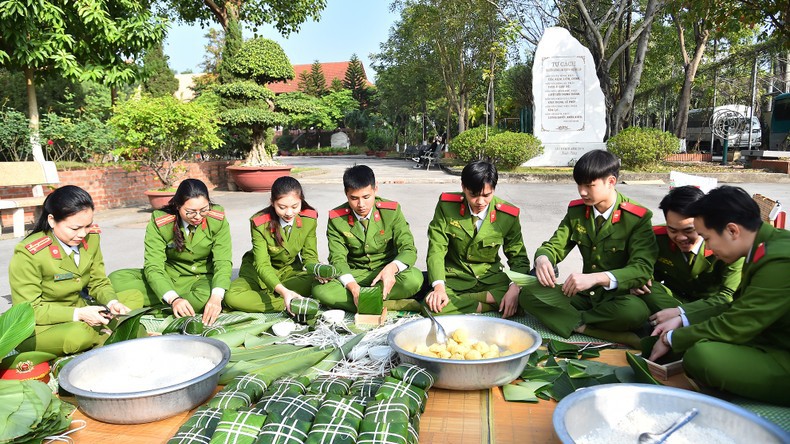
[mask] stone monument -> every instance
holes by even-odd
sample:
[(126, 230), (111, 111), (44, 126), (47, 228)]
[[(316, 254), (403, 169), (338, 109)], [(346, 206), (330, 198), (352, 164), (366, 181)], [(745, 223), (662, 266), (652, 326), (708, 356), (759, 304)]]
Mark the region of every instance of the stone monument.
[(330, 144), (332, 148), (349, 148), (349, 138), (347, 134), (341, 131), (339, 131), (333, 134), (332, 133), (330, 140)]
[(546, 29), (537, 47), (533, 64), (534, 134), (544, 145), (543, 154), (527, 161), (524, 166), (571, 166), (583, 154), (594, 149), (605, 149), (606, 117), (605, 100), (596, 74), (595, 63), (590, 51), (577, 40), (564, 28), (552, 27)]

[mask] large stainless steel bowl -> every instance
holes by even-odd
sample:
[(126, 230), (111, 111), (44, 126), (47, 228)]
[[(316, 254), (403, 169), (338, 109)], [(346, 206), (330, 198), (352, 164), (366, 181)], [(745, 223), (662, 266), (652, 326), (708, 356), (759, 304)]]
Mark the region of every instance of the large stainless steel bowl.
[[(554, 411), (553, 423), (556, 434), (563, 443), (572, 444), (597, 429), (604, 427), (614, 427), (629, 413), (639, 407), (650, 414), (671, 414), (679, 417), (694, 406), (700, 413), (689, 423), (723, 434), (735, 443), (758, 443), (765, 444), (790, 442), (790, 435), (774, 424), (738, 406), (713, 397), (690, 391), (671, 387), (639, 384), (606, 384), (579, 390), (561, 400)], [(675, 434), (682, 438), (684, 429), (680, 428)]]
[(388, 343), (399, 355), (402, 362), (411, 363), (422, 367), (432, 372), (436, 377), (435, 387), (456, 390), (478, 390), (506, 384), (518, 378), (527, 364), (528, 356), (541, 345), (541, 338), (535, 330), (518, 323), (502, 319), (473, 315), (449, 315), (436, 318), (450, 336), (457, 328), (465, 328), (469, 333), (470, 339), (497, 345), (501, 348), (516, 351), (511, 355), (499, 358), (464, 361), (426, 357), (413, 352), (418, 345), (430, 345), (436, 342), (435, 328), (429, 319), (421, 319), (404, 324), (392, 330), (388, 336)]
[[(167, 335), (130, 340), (95, 349), (78, 356), (68, 363), (61, 372), (58, 379), (62, 388), (75, 395), (80, 408), (86, 415), (103, 422), (119, 424), (136, 424), (160, 420), (191, 409), (201, 404), (212, 395), (217, 386), (219, 373), (230, 359), (230, 348), (224, 343), (215, 339), (193, 336)], [(170, 363), (195, 356), (206, 358), (217, 364), (210, 371), (189, 380), (144, 391), (121, 393), (103, 393), (87, 390), (92, 379), (107, 373), (115, 373), (126, 366), (133, 365), (149, 356), (161, 356), (167, 354)], [(165, 370), (169, 362), (150, 362), (151, 373)]]

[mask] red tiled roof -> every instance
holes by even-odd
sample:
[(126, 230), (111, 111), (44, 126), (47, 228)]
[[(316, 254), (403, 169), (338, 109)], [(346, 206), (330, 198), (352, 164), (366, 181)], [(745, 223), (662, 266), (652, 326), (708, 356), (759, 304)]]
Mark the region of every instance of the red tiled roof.
[[(312, 64), (301, 64), (299, 65), (292, 65), (295, 73), (294, 79), (284, 82), (280, 82), (267, 84), (268, 88), (277, 94), (282, 93), (298, 91), (298, 85), (300, 74), (305, 71), (309, 72), (311, 68)], [(343, 82), (349, 63), (347, 60), (342, 62), (333, 62), (321, 63), (322, 71), (326, 80), (326, 87), (330, 89), (332, 80), (336, 78)], [(365, 81), (368, 86), (372, 85), (365, 73)]]

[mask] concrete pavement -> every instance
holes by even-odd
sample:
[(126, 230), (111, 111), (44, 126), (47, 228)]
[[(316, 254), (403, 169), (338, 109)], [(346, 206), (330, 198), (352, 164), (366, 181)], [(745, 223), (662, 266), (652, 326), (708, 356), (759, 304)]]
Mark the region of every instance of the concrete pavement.
[[(304, 187), (307, 201), (318, 210), (318, 248), (320, 258), (325, 259), (328, 253), (325, 234), (328, 211), (343, 202), (342, 176), (344, 169), (357, 163), (369, 165), (376, 172), (380, 196), (400, 202), (412, 229), (418, 251), (417, 267), (424, 270), (427, 245), (427, 229), (440, 193), (444, 191), (460, 191), (460, 178), (434, 169), (430, 171), (412, 169), (414, 163), (409, 160), (338, 156), (334, 157), (288, 157), (279, 160), (296, 167), (310, 168), (298, 177)], [(522, 229), (530, 260), (539, 245), (551, 235), (565, 213), (569, 201), (578, 197), (574, 183), (509, 183), (503, 176), (497, 189), (496, 194), (520, 207)], [(120, 268), (143, 267), (143, 236), (151, 213), (148, 207), (132, 207), (96, 212), (95, 219), (102, 229), (102, 247), (107, 273)], [(251, 248), (248, 219), (253, 213), (268, 205), (269, 194), (220, 191), (212, 191), (211, 199), (225, 207), (232, 231), (234, 274), (238, 271), (242, 255)], [(658, 207), (659, 201), (668, 190), (667, 184), (632, 183), (618, 185), (619, 190), (652, 210), (655, 224), (662, 223), (664, 219)], [(7, 310), (10, 302), (10, 287), (8, 281), (8, 266), (14, 247), (21, 239), (0, 240), (0, 312)], [(740, 183), (750, 194), (759, 193), (784, 202), (790, 202), (790, 188), (786, 184), (766, 183)], [(565, 275), (581, 268), (581, 258), (575, 250), (560, 266), (561, 275)]]

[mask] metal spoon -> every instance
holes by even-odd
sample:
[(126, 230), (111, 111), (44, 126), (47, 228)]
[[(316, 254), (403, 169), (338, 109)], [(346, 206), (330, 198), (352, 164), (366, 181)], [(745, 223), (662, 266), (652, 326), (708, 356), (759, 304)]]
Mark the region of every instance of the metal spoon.
[(447, 341), (447, 335), (443, 327), (438, 322), (427, 307), (423, 306), (423, 312), (426, 313), (436, 328), (436, 339), (437, 343), (445, 344)]
[(645, 432), (639, 435), (638, 439), (638, 443), (643, 444), (662, 444), (670, 435), (689, 422), (699, 413), (698, 409), (692, 408), (676, 421), (665, 431), (661, 433), (655, 433)]

